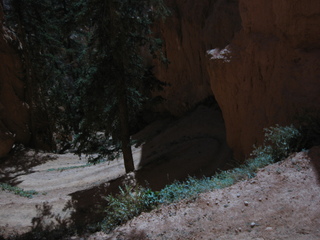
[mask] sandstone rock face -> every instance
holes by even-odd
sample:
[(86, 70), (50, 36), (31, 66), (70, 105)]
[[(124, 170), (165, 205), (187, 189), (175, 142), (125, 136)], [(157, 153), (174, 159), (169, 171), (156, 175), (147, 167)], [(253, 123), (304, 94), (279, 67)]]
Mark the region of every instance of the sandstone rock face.
[(219, 104), (222, 109), (226, 125), (228, 142), (235, 153), (236, 158), (243, 158), (248, 155), (254, 143), (261, 143), (263, 135), (262, 129), (278, 123), (283, 124), (289, 124), (296, 114), (306, 109), (320, 109), (320, 61), (320, 2), (316, 0), (310, 0), (307, 4), (297, 0), (285, 0), (281, 1), (273, 0), (254, 1), (248, 0), (239, 0), (239, 7), (243, 27), (229, 45), (229, 55), (226, 60), (221, 59), (211, 60), (207, 67), (210, 75), (211, 87)]
[(254, 1), (250, 0), (228, 1), (182, 1), (176, 0), (169, 2), (175, 16), (168, 20), (162, 31), (166, 44), (165, 50), (171, 63), (167, 69), (163, 68), (159, 71), (160, 78), (170, 83), (164, 95), (168, 100), (167, 109), (174, 113), (186, 110), (189, 106), (213, 93), (222, 110), (226, 126), (227, 140), (237, 159), (244, 159), (252, 151), (252, 145), (261, 143), (263, 136), (263, 128), (276, 124), (289, 124), (296, 113), (305, 109), (320, 109), (320, 86), (319, 82), (320, 72), (320, 0), (311, 0), (306, 3), (296, 0), (268, 0)]
[(167, 22), (160, 27), (161, 35), (165, 42), (165, 46), (164, 51), (170, 63), (167, 67), (163, 66), (159, 67), (156, 71), (160, 79), (170, 84), (161, 95), (167, 100), (163, 106), (163, 110), (167, 110), (176, 115), (179, 115), (190, 109), (196, 103), (204, 99), (208, 96), (212, 94), (209, 77), (206, 67), (206, 63), (208, 59), (206, 52), (207, 49), (222, 47), (226, 46), (234, 36), (234, 33), (240, 29), (240, 18), (238, 11), (237, 1), (205, 0), (198, 1), (190, 0), (175, 0), (166, 2), (171, 12), (171, 16), (167, 18)]
[(27, 143), (30, 137), (30, 134), (28, 128), (28, 105), (24, 102), (25, 96), (25, 84), (20, 80), (21, 78), (22, 69), (21, 62), (17, 53), (10, 45), (14, 40), (14, 36), (10, 32), (10, 31), (3, 26), (3, 13), (1, 3), (0, 6), (0, 78), (0, 157), (5, 156), (11, 149), (14, 143), (17, 142)]

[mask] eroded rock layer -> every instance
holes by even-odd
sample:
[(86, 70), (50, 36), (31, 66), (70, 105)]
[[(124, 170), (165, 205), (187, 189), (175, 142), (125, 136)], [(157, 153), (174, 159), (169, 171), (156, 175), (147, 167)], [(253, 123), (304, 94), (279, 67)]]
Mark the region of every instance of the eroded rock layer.
[(272, 1), (268, 0), (261, 1), (239, 0), (239, 7), (243, 27), (228, 46), (229, 52), (226, 60), (211, 60), (208, 66), (212, 90), (223, 112), (226, 125), (228, 142), (238, 158), (245, 158), (252, 149), (252, 145), (261, 142), (263, 135), (262, 128), (277, 124), (290, 124), (296, 114), (307, 109), (320, 109), (320, 23), (320, 2), (316, 0), (310, 0), (307, 4), (297, 0)]
[(167, 110), (176, 115), (180, 115), (211, 94), (209, 74), (206, 68), (206, 64), (208, 58), (206, 53), (207, 49), (216, 48), (223, 48), (233, 39), (234, 33), (240, 29), (240, 18), (238, 8), (237, 1), (205, 0), (200, 1), (188, 0), (175, 0), (173, 1), (167, 1), (171, 14), (165, 23), (161, 25), (161, 34), (165, 44), (164, 51), (170, 63), (168, 67), (164, 66), (158, 67), (157, 72), (159, 78), (164, 81), (170, 84), (162, 94), (166, 101), (163, 107)]
[(222, 110), (226, 126), (227, 140), (237, 159), (243, 159), (248, 156), (252, 149), (252, 145), (261, 143), (263, 135), (263, 128), (276, 124), (287, 124), (291, 122), (294, 115), (306, 109), (320, 109), (320, 86), (319, 82), (320, 72), (320, 0), (311, 0), (306, 3), (296, 0), (268, 0), (254, 1), (250, 0), (228, 1), (184, 1), (176, 0), (169, 2), (174, 16), (168, 20), (162, 31), (166, 44), (166, 52), (171, 63), (167, 69), (161, 69), (159, 77), (172, 85), (166, 89), (164, 96), (168, 99), (167, 109), (175, 113), (186, 110), (189, 106), (213, 93)]

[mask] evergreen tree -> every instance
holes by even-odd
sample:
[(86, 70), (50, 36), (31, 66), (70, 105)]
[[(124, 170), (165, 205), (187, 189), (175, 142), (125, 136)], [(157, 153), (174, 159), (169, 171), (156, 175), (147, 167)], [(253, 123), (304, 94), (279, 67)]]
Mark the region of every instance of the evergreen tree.
[[(11, 0), (7, 0), (8, 22), (17, 33), (22, 44), (22, 55), (24, 60), (26, 80), (29, 91), (29, 100), (32, 111), (32, 118), (31, 131), (37, 140), (39, 130), (46, 129), (51, 130), (43, 134), (51, 141), (53, 132), (60, 135), (73, 133), (76, 137), (74, 142), (78, 154), (87, 154), (98, 153), (100, 158), (106, 156), (112, 158), (113, 154), (121, 150), (123, 154), (126, 172), (130, 172), (134, 170), (130, 141), (130, 122), (135, 119), (142, 106), (149, 100), (150, 92), (156, 87), (161, 87), (161, 83), (154, 78), (150, 66), (145, 65), (142, 52), (150, 54), (155, 58), (166, 61), (161, 52), (162, 41), (155, 37), (151, 30), (153, 23), (165, 17), (168, 12), (162, 0)], [(44, 116), (44, 126), (39, 126), (40, 119), (35, 116)], [(42, 142), (50, 142), (42, 137)]]
[[(161, 53), (161, 40), (153, 36), (151, 29), (153, 23), (168, 14), (164, 4), (161, 0), (106, 0), (102, 1), (92, 0), (82, 2), (82, 9), (86, 9), (89, 14), (80, 15), (78, 19), (81, 22), (87, 20), (89, 15), (92, 22), (92, 36), (87, 51), (90, 52), (91, 69), (82, 89), (85, 89), (82, 99), (84, 114), (80, 127), (78, 140), (79, 146), (78, 150), (81, 152), (91, 147), (94, 139), (98, 140), (98, 152), (108, 155), (119, 146), (123, 154), (126, 172), (130, 172), (134, 170), (130, 141), (130, 119), (134, 118), (137, 112), (147, 100), (144, 89), (147, 86), (158, 86), (151, 83), (158, 83), (150, 72), (150, 68), (144, 64), (142, 50), (147, 50), (148, 53), (165, 60)], [(102, 130), (105, 132), (102, 138), (95, 133)]]
[[(66, 113), (70, 108), (74, 95), (72, 91), (75, 80), (79, 75), (79, 69), (72, 66), (79, 64), (77, 61), (81, 51), (79, 48), (84, 47), (77, 38), (72, 37), (77, 29), (75, 23), (72, 19), (72, 7), (67, 1), (61, 0), (56, 1), (48, 0), (5, 0), (6, 18), (6, 24), (9, 25), (19, 38), (20, 43), (19, 51), (24, 64), (24, 73), (27, 90), (27, 100), (30, 107), (30, 129), (32, 137), (30, 146), (35, 148), (54, 149), (53, 133), (59, 131), (58, 127), (65, 127), (65, 130), (70, 130), (69, 124), (64, 124), (66, 120), (70, 120), (71, 112)], [(62, 112), (61, 109), (67, 109)]]

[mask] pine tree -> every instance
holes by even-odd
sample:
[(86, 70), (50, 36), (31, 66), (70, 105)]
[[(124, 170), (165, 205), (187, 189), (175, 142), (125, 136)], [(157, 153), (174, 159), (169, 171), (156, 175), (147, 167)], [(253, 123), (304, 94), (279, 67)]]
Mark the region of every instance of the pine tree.
[(81, 57), (82, 52), (85, 47), (83, 38), (86, 38), (86, 34), (76, 27), (74, 19), (74, 7), (69, 0), (8, 0), (5, 2), (6, 16), (6, 23), (15, 32), (19, 39), (20, 43), (19, 49), (24, 65), (24, 73), (27, 90), (27, 97), (30, 108), (30, 121), (29, 125), (32, 138), (29, 146), (49, 150), (55, 149), (55, 143), (53, 137), (53, 133), (64, 132), (58, 134), (63, 136), (67, 132), (72, 130), (75, 126), (75, 119), (79, 120), (79, 116), (76, 114), (78, 95), (73, 89), (78, 77), (82, 75), (81, 61), (85, 59)]
[(100, 1), (92, 0), (83, 2), (83, 8), (90, 12), (81, 16), (90, 16), (92, 20), (92, 36), (89, 47), (93, 69), (91, 77), (88, 79), (85, 93), (82, 98), (84, 105), (84, 117), (80, 129), (79, 142), (81, 151), (88, 147), (88, 134), (91, 135), (90, 140), (95, 139), (95, 132), (103, 129), (105, 133), (105, 139), (98, 144), (100, 152), (110, 154), (110, 134), (112, 137), (111, 141), (113, 146), (120, 146), (123, 154), (126, 172), (134, 171), (134, 167), (130, 141), (130, 119), (134, 118), (144, 102), (147, 100), (147, 96), (143, 94), (146, 81), (156, 81), (152, 76), (150, 79), (150, 70), (144, 63), (142, 53), (142, 49), (148, 49), (149, 53), (164, 60), (161, 51), (161, 40), (153, 36), (151, 29), (153, 23), (168, 14), (164, 4), (161, 0), (108, 0)]
[[(88, 154), (97, 153), (102, 157), (107, 156), (112, 159), (113, 154), (121, 150), (123, 154), (126, 172), (134, 171), (134, 166), (130, 143), (130, 124), (142, 107), (149, 99), (150, 92), (155, 87), (161, 87), (161, 83), (155, 79), (149, 66), (144, 63), (143, 52), (150, 54), (155, 58), (165, 61), (161, 51), (162, 44), (161, 40), (155, 37), (151, 30), (153, 23), (167, 16), (168, 12), (162, 0), (12, 0), (8, 0), (8, 20), (22, 42), (22, 54), (25, 65), (25, 72), (33, 115), (32, 134), (37, 138), (39, 129), (51, 129), (45, 135), (50, 139), (54, 133), (72, 132), (76, 136), (74, 145), (77, 149), (78, 154), (84, 153)], [(35, 116), (39, 116), (39, 110), (45, 115), (45, 126), (40, 128), (39, 121)]]
[(30, 146), (38, 148), (52, 149), (54, 146), (52, 139), (52, 126), (49, 120), (46, 108), (47, 106), (42, 94), (41, 79), (45, 77), (42, 67), (47, 63), (43, 59), (43, 53), (46, 54), (48, 48), (47, 46), (49, 42), (52, 42), (49, 35), (44, 31), (48, 24), (43, 24), (45, 19), (43, 19), (42, 11), (46, 8), (49, 2), (47, 1), (11, 0), (13, 1), (5, 1), (7, 19), (6, 23), (14, 29), (20, 41), (20, 46), (19, 48), (24, 65), (24, 76), (26, 84), (26, 94), (27, 102), (30, 108), (30, 121), (29, 126), (31, 134), (31, 138)]

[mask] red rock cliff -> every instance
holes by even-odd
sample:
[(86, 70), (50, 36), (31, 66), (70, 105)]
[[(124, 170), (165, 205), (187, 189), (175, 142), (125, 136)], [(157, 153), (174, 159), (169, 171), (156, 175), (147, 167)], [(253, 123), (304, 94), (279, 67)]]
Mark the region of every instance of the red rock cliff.
[[(261, 142), (263, 135), (263, 128), (277, 123), (282, 124), (287, 124), (297, 112), (307, 108), (320, 109), (320, 0), (311, 0), (304, 2), (297, 0), (265, 0), (257, 1), (247, 0), (231, 1), (182, 1), (176, 0), (169, 3), (174, 10), (174, 17), (168, 20), (163, 32), (168, 57), (171, 62), (168, 69), (160, 71), (160, 77), (173, 85), (166, 90), (165, 95), (168, 99), (168, 109), (172, 111), (183, 111), (186, 107), (207, 96), (212, 90), (222, 110), (227, 130), (227, 139), (230, 146), (234, 151), (236, 158), (242, 159), (251, 152), (253, 144)], [(211, 54), (205, 55), (209, 49)], [(242, 28), (237, 27), (241, 22)], [(237, 18), (240, 13), (241, 19)]]
[(10, 32), (10, 31), (3, 26), (3, 10), (0, 3), (0, 78), (0, 157), (2, 157), (10, 151), (15, 141), (16, 142), (28, 143), (30, 135), (28, 128), (28, 105), (24, 102), (25, 96), (25, 84), (20, 80), (22, 71), (21, 62), (17, 53), (11, 46), (14, 41), (14, 37)]
[(171, 84), (167, 87), (162, 95), (168, 100), (164, 107), (165, 109), (176, 115), (183, 113), (208, 96), (213, 94), (211, 92), (209, 74), (206, 68), (206, 62), (208, 61), (207, 50), (216, 47), (224, 47), (233, 39), (234, 33), (240, 29), (240, 18), (238, 8), (237, 1), (205, 0), (198, 1), (190, 0), (175, 0), (166, 2), (172, 14), (161, 27), (161, 32), (162, 36), (165, 41), (165, 53), (170, 62), (168, 67), (162, 66), (157, 72), (160, 79)]
[(236, 157), (242, 158), (250, 153), (253, 144), (261, 142), (263, 134), (262, 129), (278, 123), (287, 124), (291, 122), (295, 114), (305, 109), (320, 109), (320, 0), (310, 0), (306, 3), (298, 0), (263, 0), (259, 1), (245, 0), (240, 0), (239, 8), (242, 21), (242, 28), (229, 45), (230, 53), (230, 62), (221, 60), (211, 60), (207, 68), (210, 75), (211, 87), (222, 109), (227, 129), (227, 136), (229, 144), (235, 152)]

